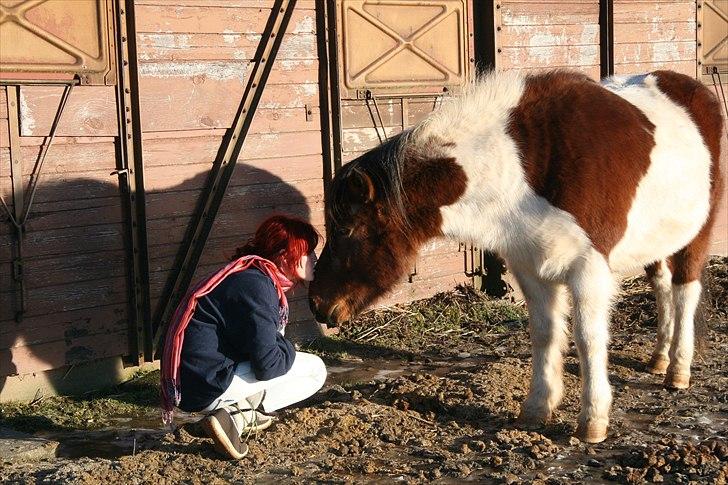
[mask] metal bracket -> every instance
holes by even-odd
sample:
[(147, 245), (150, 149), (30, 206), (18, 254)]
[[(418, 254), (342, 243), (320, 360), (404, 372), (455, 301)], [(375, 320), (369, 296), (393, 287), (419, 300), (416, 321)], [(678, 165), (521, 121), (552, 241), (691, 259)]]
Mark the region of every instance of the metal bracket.
[[(366, 90), (365, 95), (365, 102), (374, 123), (374, 127), (377, 133), (380, 143), (384, 141), (388, 140), (388, 136), (383, 121), (377, 102), (377, 99), (370, 90)], [(381, 127), (382, 131), (382, 136), (379, 132), (379, 127), (376, 125), (377, 121), (373, 116), (371, 107), (369, 101), (372, 101), (374, 107), (376, 112), (377, 118)]]
[[(728, 103), (726, 99), (726, 95), (724, 91), (721, 77), (720, 72), (717, 66), (712, 66), (711, 74), (711, 78), (713, 82), (714, 88), (716, 91), (716, 95), (722, 100), (725, 111), (726, 118), (728, 116)], [(726, 126), (726, 130), (728, 133), (728, 126)], [(720, 95), (718, 95), (718, 90), (720, 90)]]
[(117, 86), (117, 114), (119, 129), (119, 147), (120, 155), (117, 159), (117, 169), (110, 174), (119, 176), (125, 210), (129, 224), (127, 228), (127, 246), (132, 267), (128, 278), (131, 298), (134, 344), (131, 350), (134, 364), (153, 360), (152, 335), (146, 227), (146, 217), (139, 94), (137, 78), (134, 4), (132, 0), (121, 0), (116, 3), (117, 40), (116, 45), (120, 68)]
[(161, 311), (155, 321), (154, 343), (158, 353), (161, 349), (160, 343), (175, 309), (190, 284), (236, 164), (284, 35), (296, 4), (296, 0), (276, 0), (254, 59), (253, 67), (240, 105), (232, 126), (223, 142), (222, 155), (215, 161), (192, 222), (177, 259), (176, 269), (169, 279), (162, 299)]
[(80, 82), (77, 77), (71, 81), (52, 84), (64, 84), (65, 88), (57, 111), (53, 121), (47, 143), (43, 143), (39, 156), (30, 178), (29, 187), (29, 195), (26, 200), (25, 190), (23, 184), (23, 167), (20, 140), (20, 108), (19, 104), (20, 86), (16, 84), (11, 84), (7, 81), (0, 83), (10, 87), (7, 92), (7, 102), (10, 143), (11, 171), (13, 198), (13, 210), (12, 212), (0, 193), (0, 203), (7, 213), (8, 219), (15, 228), (16, 257), (13, 261), (13, 278), (16, 283), (16, 304), (17, 308), (15, 318), (17, 322), (21, 321), (26, 311), (25, 290), (23, 275), (23, 240), (25, 232), (25, 226), (30, 213), (47, 153), (54, 140), (60, 120), (74, 85)]

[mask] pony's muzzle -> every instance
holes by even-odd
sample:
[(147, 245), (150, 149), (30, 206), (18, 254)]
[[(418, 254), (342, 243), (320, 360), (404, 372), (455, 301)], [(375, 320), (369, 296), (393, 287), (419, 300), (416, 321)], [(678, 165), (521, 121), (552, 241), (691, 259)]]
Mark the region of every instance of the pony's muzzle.
[(326, 324), (328, 328), (334, 328), (338, 326), (338, 322), (336, 318), (336, 311), (339, 306), (339, 303), (335, 303), (325, 315), (321, 310), (321, 305), (322, 301), (320, 297), (315, 296), (309, 298), (309, 306), (317, 322)]

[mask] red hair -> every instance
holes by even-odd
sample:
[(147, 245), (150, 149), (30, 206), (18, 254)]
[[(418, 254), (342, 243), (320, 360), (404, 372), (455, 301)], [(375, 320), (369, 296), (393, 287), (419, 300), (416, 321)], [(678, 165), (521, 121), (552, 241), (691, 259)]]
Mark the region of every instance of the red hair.
[(257, 229), (254, 235), (244, 246), (237, 248), (234, 259), (248, 255), (256, 255), (272, 261), (279, 268), (295, 278), (295, 269), (301, 258), (315, 249), (321, 237), (312, 225), (299, 218), (281, 215), (275, 215), (262, 222)]

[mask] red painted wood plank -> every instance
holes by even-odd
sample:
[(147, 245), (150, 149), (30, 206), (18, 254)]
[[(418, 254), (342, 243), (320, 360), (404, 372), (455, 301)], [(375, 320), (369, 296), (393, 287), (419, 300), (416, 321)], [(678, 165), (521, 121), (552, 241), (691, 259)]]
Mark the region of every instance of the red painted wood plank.
[[(28, 289), (26, 297), (27, 313), (28, 317), (67, 311), (121, 303), (127, 301), (126, 278), (107, 278), (88, 282), (80, 282), (73, 285), (61, 285), (50, 287)], [(14, 316), (14, 291), (0, 293), (0, 320), (11, 320)]]
[(614, 46), (614, 55), (615, 63), (645, 63), (649, 62), (662, 63), (669, 63), (683, 61), (691, 61), (696, 59), (696, 45), (695, 40), (686, 42), (634, 43), (628, 43), (618, 44)]
[[(142, 61), (155, 61), (162, 60), (166, 61), (185, 60), (189, 61), (210, 60), (252, 60), (258, 47), (261, 38), (261, 34), (235, 34), (223, 33), (187, 34), (163, 32), (155, 33), (141, 33), (137, 35), (138, 47), (138, 59)], [(317, 59), (317, 40), (315, 34), (311, 33), (297, 34), (287, 34), (282, 41), (276, 59)]]
[[(220, 145), (221, 139), (216, 136), (200, 136), (186, 140), (164, 139), (144, 140), (144, 159), (146, 165), (153, 166), (188, 163), (197, 164), (215, 161), (215, 157)], [(288, 157), (300, 157), (321, 154), (321, 141), (319, 132), (304, 132), (302, 133), (258, 134), (249, 134), (240, 157), (241, 164), (246, 160), (269, 159), (280, 159), (282, 154)]]
[(696, 2), (620, 2), (614, 4), (614, 25), (622, 23), (651, 24), (661, 24), (671, 22), (695, 22), (696, 14)]
[[(114, 86), (77, 86), (72, 90), (65, 107), (56, 133), (60, 136), (117, 136), (118, 130), (116, 103)], [(56, 115), (64, 88), (53, 86), (22, 86), (20, 90), (20, 118), (21, 136), (45, 136), (49, 135), (52, 123)]]
[(0, 350), (0, 376), (9, 375), (22, 375), (91, 361), (97, 359), (121, 355), (129, 353), (128, 332), (121, 332), (90, 335), (72, 340), (68, 343), (64, 341), (56, 341), (29, 346), (15, 347), (11, 349)]
[(97, 306), (93, 308), (64, 312), (55, 312), (51, 314), (26, 317), (19, 323), (12, 320), (3, 322), (0, 326), (0, 350), (15, 346), (30, 345), (51, 341), (81, 337), (95, 333), (108, 333), (129, 328), (128, 311), (126, 304), (106, 306)]
[(589, 23), (585, 24), (563, 25), (516, 25), (504, 26), (499, 34), (501, 47), (538, 47), (575, 45), (599, 45), (599, 36), (600, 28), (598, 23)]
[[(226, 7), (214, 8), (180, 6), (174, 5), (166, 6), (140, 5), (136, 9), (136, 20), (137, 32), (144, 33), (148, 32), (205, 33), (216, 33), (223, 32), (232, 34), (243, 33), (262, 33), (270, 14), (270, 10), (263, 8)], [(287, 33), (315, 33), (315, 12), (310, 10), (296, 9), (291, 18)]]
[(533, 25), (537, 26), (552, 25), (573, 25), (598, 24), (599, 8), (598, 2), (582, 3), (561, 2), (555, 3), (544, 3), (539, 1), (525, 3), (503, 2), (501, 7), (503, 25)]
[(696, 36), (696, 24), (694, 20), (690, 22), (662, 22), (657, 27), (654, 23), (634, 24), (618, 23), (614, 25), (614, 40), (616, 44), (639, 42), (645, 43), (652, 42), (673, 42), (690, 41), (695, 42)]

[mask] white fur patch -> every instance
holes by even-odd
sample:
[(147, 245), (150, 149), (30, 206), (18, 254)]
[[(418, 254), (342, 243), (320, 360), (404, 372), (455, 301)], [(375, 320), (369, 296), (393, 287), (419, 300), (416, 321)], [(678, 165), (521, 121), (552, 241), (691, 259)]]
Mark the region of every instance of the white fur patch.
[(652, 151), (649, 169), (639, 184), (628, 218), (628, 226), (624, 235), (609, 255), (610, 267), (616, 271), (628, 271), (669, 256), (687, 245), (697, 234), (706, 220), (709, 210), (710, 176), (711, 157), (698, 128), (684, 108), (674, 102), (658, 89), (655, 76), (649, 75), (630, 78), (615, 79), (606, 87), (641, 110), (655, 126), (654, 138), (656, 144)]
[(441, 209), (443, 220), (443, 231), (447, 236), (495, 251), (505, 258), (511, 266), (534, 268), (535, 274), (548, 280), (563, 281), (565, 272), (575, 259), (591, 248), (591, 243), (572, 215), (553, 206), (534, 192), (527, 182), (515, 141), (506, 133), (510, 112), (517, 106), (524, 91), (524, 80), (518, 73), (496, 73), (489, 75), (470, 87), (464, 96), (450, 99), (412, 133), (414, 143), (424, 143), (431, 138), (456, 141), (456, 146), (449, 152), (463, 168), (468, 179), (468, 188), (459, 201)]

